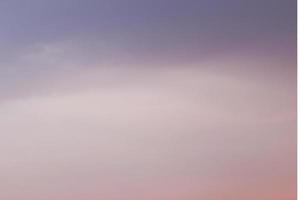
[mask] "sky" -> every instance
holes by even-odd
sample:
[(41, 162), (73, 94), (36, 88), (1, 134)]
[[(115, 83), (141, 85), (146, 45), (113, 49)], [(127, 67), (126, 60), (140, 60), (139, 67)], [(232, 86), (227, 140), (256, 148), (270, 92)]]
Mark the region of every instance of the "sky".
[(17, 200), (195, 200), (203, 199), (212, 200), (226, 199), (235, 200), (295, 200), (296, 194), (296, 0), (135, 0), (1, 0), (0, 8), (0, 199)]

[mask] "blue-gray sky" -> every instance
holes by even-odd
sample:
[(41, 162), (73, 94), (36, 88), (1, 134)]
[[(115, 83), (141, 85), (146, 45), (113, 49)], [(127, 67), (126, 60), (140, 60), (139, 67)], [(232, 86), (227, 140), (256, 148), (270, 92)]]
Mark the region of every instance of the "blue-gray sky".
[(59, 1), (39, 0), (19, 1), (13, 0), (7, 1), (3, 0), (1, 4), (1, 23), (0, 40), (5, 46), (6, 52), (16, 51), (38, 43), (54, 42), (74, 39), (74, 43), (83, 43), (91, 48), (95, 48), (96, 43), (105, 50), (112, 48), (125, 51), (131, 56), (148, 56), (171, 57), (180, 55), (185, 52), (192, 58), (212, 53), (226, 51), (237, 51), (241, 48), (247, 49), (248, 45), (255, 43), (267, 51), (273, 48), (271, 43), (277, 43), (278, 47), (290, 49), (294, 45), (296, 28), (296, 1), (292, 0), (283, 1), (277, 0), (264, 0), (260, 1), (238, 0), (221, 1), (195, 0), (180, 1), (160, 0), (149, 1), (143, 0), (128, 0), (124, 1), (116, 0), (111, 1), (105, 0), (100, 1), (94, 0), (75, 0), (71, 1), (67, 0)]

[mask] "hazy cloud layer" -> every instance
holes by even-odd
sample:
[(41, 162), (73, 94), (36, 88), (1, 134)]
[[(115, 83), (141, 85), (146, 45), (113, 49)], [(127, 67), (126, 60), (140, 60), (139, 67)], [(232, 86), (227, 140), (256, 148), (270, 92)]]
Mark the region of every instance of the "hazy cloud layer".
[(231, 199), (260, 200), (294, 199), (296, 194), (296, 72), (295, 43), (296, 23), (295, 1), (265, 0), (261, 1), (235, 0), (222, 1), (194, 0), (183, 1), (171, 0), (150, 1), (140, 0), (114, 1), (74, 0), (34, 0), (24, 1), (10, 0), (0, 2), (0, 101), (0, 199), (17, 200), (99, 199), (116, 200), (126, 199), (157, 200)]

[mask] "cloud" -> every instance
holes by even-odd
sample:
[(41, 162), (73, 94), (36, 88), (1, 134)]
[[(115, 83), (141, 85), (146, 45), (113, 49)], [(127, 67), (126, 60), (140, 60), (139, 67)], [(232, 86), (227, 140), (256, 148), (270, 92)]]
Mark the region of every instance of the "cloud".
[[(281, 191), (289, 192), (289, 185), (293, 179), (295, 126), (294, 97), (293, 91), (278, 89), (274, 81), (265, 82), (260, 78), (255, 82), (239, 73), (237, 77), (233, 73), (215, 72), (208, 68), (196, 68), (192, 66), (148, 68), (108, 66), (87, 68), (80, 67), (72, 72), (62, 73), (53, 77), (45, 77), (53, 83), (49, 85), (44, 82), (37, 82), (44, 94), (35, 89), (32, 94), (4, 102), (0, 105), (0, 127), (3, 139), (1, 143), (2, 152), (1, 157), (2, 166), (0, 172), (9, 182), (25, 189), (18, 192), (9, 187), (3, 194), (15, 199), (22, 194), (24, 198), (39, 198), (43, 195), (54, 198), (64, 197), (68, 188), (76, 194), (87, 193), (95, 198), (104, 195), (111, 199), (118, 199), (113, 190), (123, 191), (127, 199), (132, 198), (134, 187), (143, 191), (136, 194), (145, 200), (156, 194), (158, 199), (172, 199), (176, 196), (203, 197), (210, 194), (212, 199), (218, 199), (218, 193), (210, 193), (208, 188), (214, 185), (225, 191), (229, 196), (233, 194), (237, 185), (229, 183), (235, 175), (235, 180), (252, 189), (258, 181), (266, 191), (260, 191), (261, 195), (271, 195), (268, 184), (279, 188), (279, 182), (284, 182)], [(166, 185), (150, 190), (148, 184), (163, 184), (166, 180), (177, 184)], [(54, 49), (45, 49), (48, 55), (60, 53)], [(250, 193), (246, 192), (242, 196), (249, 198)], [(26, 182), (26, 186), (22, 186), (17, 182)], [(198, 187), (207, 189), (199, 193)], [(40, 57), (47, 60), (42, 52)], [(277, 168), (272, 167), (278, 161)], [(173, 191), (178, 187), (178, 193)]]

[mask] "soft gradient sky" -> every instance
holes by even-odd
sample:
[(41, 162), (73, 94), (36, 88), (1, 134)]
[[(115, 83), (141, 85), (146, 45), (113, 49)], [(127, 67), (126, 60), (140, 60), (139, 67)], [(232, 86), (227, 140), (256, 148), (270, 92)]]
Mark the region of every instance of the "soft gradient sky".
[(89, 0), (0, 0), (0, 199), (11, 200), (219, 200), (295, 200), (296, 193), (296, 0)]

